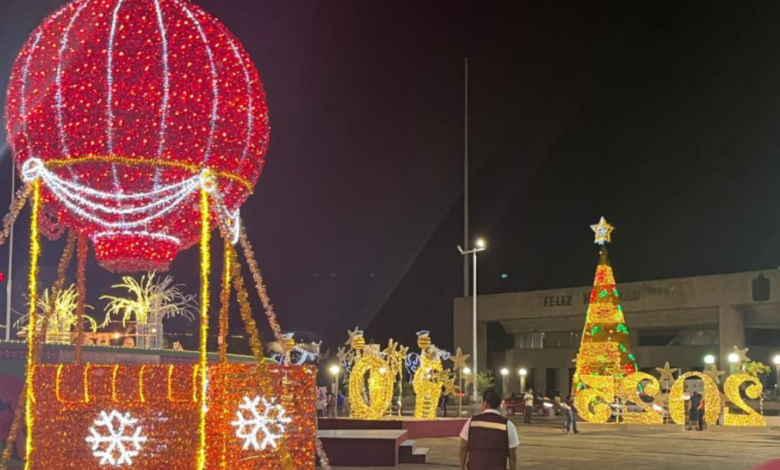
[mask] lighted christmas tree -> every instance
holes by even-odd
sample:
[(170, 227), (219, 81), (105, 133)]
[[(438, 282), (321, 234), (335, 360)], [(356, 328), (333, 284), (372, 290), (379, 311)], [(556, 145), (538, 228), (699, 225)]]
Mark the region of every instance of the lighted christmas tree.
[(634, 355), (630, 352), (629, 331), (626, 325), (623, 311), (619, 301), (619, 295), (605, 244), (610, 242), (612, 228), (602, 216), (599, 224), (590, 226), (596, 235), (595, 243), (601, 246), (599, 263), (597, 268), (589, 301), (585, 325), (577, 358), (574, 379), (575, 390), (579, 391), (585, 387), (583, 376), (613, 377), (617, 382), (624, 377), (636, 371), (637, 367)]

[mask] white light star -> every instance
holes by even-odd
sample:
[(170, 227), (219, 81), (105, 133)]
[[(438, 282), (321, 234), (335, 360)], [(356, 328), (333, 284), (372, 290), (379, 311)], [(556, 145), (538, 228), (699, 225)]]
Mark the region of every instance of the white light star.
[[(93, 456), (100, 458), (100, 465), (108, 464), (113, 466), (132, 465), (132, 458), (138, 456), (142, 443), (147, 441), (147, 437), (141, 434), (141, 427), (137, 426), (138, 420), (131, 417), (130, 413), (123, 414), (113, 410), (109, 415), (104, 411), (100, 411), (100, 416), (94, 421), (94, 425), (90, 430), (91, 435), (85, 440), (92, 445)], [(107, 434), (100, 433), (97, 429), (103, 427), (107, 430)], [(131, 434), (126, 434), (127, 429)]]
[(595, 239), (594, 243), (601, 245), (611, 242), (611, 233), (615, 228), (607, 222), (604, 217), (601, 217), (599, 223), (591, 226), (592, 231), (595, 233)]
[[(247, 397), (243, 397), (243, 403), (239, 404), (237, 415), (237, 420), (231, 423), (236, 429), (236, 437), (244, 440), (243, 449), (264, 450), (269, 446), (276, 448), (278, 439), (283, 437), (286, 425), (293, 421), (285, 415), (286, 411), (282, 406), (273, 403), (273, 399), (269, 401), (263, 397), (257, 396), (251, 400)], [(248, 411), (248, 418), (242, 410)]]

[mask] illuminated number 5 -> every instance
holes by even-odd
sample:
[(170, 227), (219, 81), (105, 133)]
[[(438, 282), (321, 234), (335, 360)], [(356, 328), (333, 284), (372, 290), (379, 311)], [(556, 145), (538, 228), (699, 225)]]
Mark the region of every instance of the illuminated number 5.
[(575, 397), (574, 403), (578, 413), (585, 421), (596, 423), (604, 423), (608, 421), (611, 415), (611, 405), (614, 401), (615, 395), (614, 390), (615, 386), (613, 376), (603, 376), (581, 375), (579, 380), (589, 388), (578, 391)]
[(762, 385), (756, 377), (745, 373), (739, 373), (729, 376), (724, 385), (724, 391), (729, 401), (737, 408), (747, 413), (746, 415), (739, 415), (731, 414), (730, 407), (725, 407), (724, 412), (724, 425), (729, 426), (767, 426), (766, 419), (746, 404), (740, 393), (740, 388), (742, 384), (747, 383), (750, 385), (744, 390), (748, 398), (755, 399), (760, 397), (762, 392)]

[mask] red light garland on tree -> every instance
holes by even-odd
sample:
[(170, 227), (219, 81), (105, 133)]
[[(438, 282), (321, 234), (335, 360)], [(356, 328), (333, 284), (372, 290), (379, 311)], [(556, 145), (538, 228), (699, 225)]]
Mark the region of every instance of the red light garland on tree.
[(209, 170), (216, 176), (216, 193), (225, 206), (217, 217), (232, 217), (251, 192), (262, 169), (269, 138), (268, 117), (265, 94), (256, 69), (237, 39), (216, 19), (184, 0), (75, 0), (48, 17), (32, 35), (16, 60), (10, 82), (6, 111), (7, 131), (24, 179), (41, 179), (43, 203), (62, 223), (91, 238), (99, 262), (108, 269), (123, 271), (165, 269), (178, 252), (194, 245), (200, 237), (198, 199), (202, 171)]

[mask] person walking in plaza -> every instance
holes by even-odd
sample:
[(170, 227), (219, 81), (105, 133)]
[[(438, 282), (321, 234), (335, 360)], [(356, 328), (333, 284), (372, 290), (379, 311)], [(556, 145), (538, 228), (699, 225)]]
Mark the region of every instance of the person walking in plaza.
[(531, 420), (534, 404), (534, 396), (533, 391), (530, 387), (526, 392), (523, 397), (524, 403), (524, 424), (531, 424)]
[(570, 393), (565, 399), (562, 405), (566, 414), (566, 418), (565, 431), (570, 434), (574, 434), (578, 433), (576, 422), (576, 412), (574, 407), (573, 398)]
[(694, 391), (691, 396), (689, 402), (689, 422), (688, 429), (698, 428), (700, 408), (702, 397), (698, 392), (699, 391)]
[(501, 404), (501, 396), (492, 388), (483, 393), (482, 413), (472, 417), (465, 424), (460, 434), (461, 441), (460, 450), (460, 470), (517, 470), (516, 450), (519, 445), (519, 439), (515, 425), (501, 414), (498, 409)]

